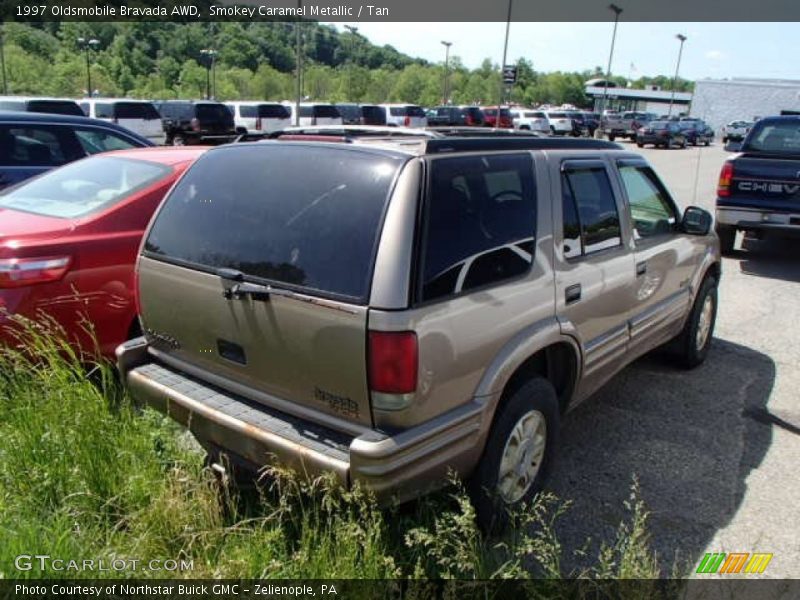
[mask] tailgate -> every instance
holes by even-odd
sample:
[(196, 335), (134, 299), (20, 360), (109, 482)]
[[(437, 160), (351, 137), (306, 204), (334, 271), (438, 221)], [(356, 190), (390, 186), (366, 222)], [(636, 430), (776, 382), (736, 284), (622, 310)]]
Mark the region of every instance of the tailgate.
[(367, 307), (334, 302), (322, 304), (275, 296), (266, 301), (249, 298), (225, 299), (222, 291), (231, 285), (216, 275), (142, 257), (139, 264), (139, 289), (142, 318), (154, 348), (165, 354), (209, 373), (223, 377), (248, 388), (365, 424), (371, 424), (365, 360), (366, 351)]
[(763, 208), (796, 212), (800, 212), (800, 159), (792, 159), (772, 157), (758, 157), (746, 154), (734, 160), (734, 171), (730, 189), (732, 193), (728, 197), (721, 199), (720, 203), (735, 205), (753, 205)]
[(395, 176), (405, 159), (335, 144), (270, 143), (226, 146), (203, 155), (185, 174), (163, 203), (149, 230), (138, 266), (140, 310), (146, 336), (165, 357), (201, 377), (218, 376), (250, 391), (254, 401), (265, 395), (370, 426), (371, 420), (366, 367), (367, 310), (373, 265), (383, 217)]

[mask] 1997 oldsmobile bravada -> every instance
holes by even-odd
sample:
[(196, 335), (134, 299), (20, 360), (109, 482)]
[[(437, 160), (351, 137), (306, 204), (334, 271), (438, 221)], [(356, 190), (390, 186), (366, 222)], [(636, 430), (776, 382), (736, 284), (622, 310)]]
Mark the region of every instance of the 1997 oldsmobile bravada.
[(176, 184), (149, 226), (138, 263), (138, 300), (144, 336), (118, 347), (119, 369), (134, 399), (148, 403), (187, 425), (211, 454), (258, 467), (275, 460), (311, 474), (331, 470), (347, 485), (362, 481), (382, 499), (405, 500), (445, 483), (450, 468), (469, 480), (483, 524), (506, 512), (498, 509), (530, 498), (543, 482), (555, 454), (560, 416), (640, 355), (668, 342), (685, 367), (698, 366), (708, 353), (716, 314), (720, 259), (708, 212), (692, 206), (681, 214), (663, 184), (642, 157), (603, 140), (484, 138), (365, 140), (356, 143), (270, 142), (222, 147), (205, 153)]

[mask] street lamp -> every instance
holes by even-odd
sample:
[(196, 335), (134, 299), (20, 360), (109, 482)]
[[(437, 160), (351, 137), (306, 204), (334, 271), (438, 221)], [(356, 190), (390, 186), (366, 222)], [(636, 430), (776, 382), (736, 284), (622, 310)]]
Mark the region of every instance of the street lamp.
[(99, 40), (93, 38), (89, 39), (82, 37), (78, 37), (76, 41), (79, 48), (83, 49), (85, 54), (87, 79), (87, 94), (90, 98), (94, 95), (91, 81), (90, 60), (89, 53), (90, 49), (96, 50), (100, 43)]
[(669, 107), (668, 116), (671, 116), (675, 95), (675, 90), (681, 58), (683, 45), (686, 40), (688, 39), (687, 36), (681, 34), (677, 34), (676, 37), (680, 42), (679, 50), (676, 67), (675, 74), (672, 84), (672, 89)]
[(8, 94), (7, 87), (6, 73), (4, 55), (4, 46), (3, 31), (0, 25), (0, 69), (2, 72), (2, 78), (3, 94)]
[(440, 43), (446, 47), (445, 66), (444, 81), (443, 100), (443, 104), (447, 105), (450, 102), (448, 101), (449, 95), (449, 50), (453, 42), (444, 41)]
[(358, 28), (353, 26), (344, 25), (344, 28), (349, 31), (352, 37), (350, 52), (348, 71), (348, 101), (352, 101), (352, 74), (354, 63), (355, 44), (356, 38), (355, 38)]
[[(302, 42), (300, 24), (301, 26), (301, 17), (298, 16), (295, 25), (295, 32), (296, 38), (295, 42), (296, 62), (296, 93), (294, 115), (294, 125), (299, 126), (300, 114), (299, 116), (302, 91), (302, 85), (301, 81), (302, 77)], [(302, 0), (298, 0), (298, 14), (302, 14)]]
[[(600, 109), (600, 118), (602, 124), (603, 115), (606, 105), (609, 81), (610, 77), (613, 54), (618, 23), (620, 14), (624, 11), (622, 8), (612, 3), (608, 7), (615, 15), (614, 25), (607, 69), (604, 85), (604, 91)], [(602, 133), (598, 136), (598, 137), (602, 137)], [(597, 131), (601, 131), (600, 127)]]
[[(199, 52), (204, 56), (207, 57), (208, 61), (206, 65), (207, 71), (206, 99), (210, 99), (215, 96), (215, 56), (217, 55), (217, 51), (213, 49), (203, 49)], [(211, 76), (212, 70), (214, 77), (214, 95), (212, 96)]]
[(500, 66), (501, 75), (500, 80), (500, 91), (496, 117), (495, 127), (500, 128), (500, 119), (502, 100), (503, 100), (505, 84), (503, 76), (507, 55), (507, 51), (509, 36), (510, 25), (512, 10), (512, 4), (513, 0), (509, 0), (505, 35), (504, 48), (502, 62)]

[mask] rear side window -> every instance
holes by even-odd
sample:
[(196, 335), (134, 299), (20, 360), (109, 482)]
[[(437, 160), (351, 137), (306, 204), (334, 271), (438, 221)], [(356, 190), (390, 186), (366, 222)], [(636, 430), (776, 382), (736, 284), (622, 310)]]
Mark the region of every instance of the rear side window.
[(11, 166), (57, 166), (84, 156), (76, 145), (74, 136), (65, 127), (31, 126), (22, 126), (18, 127), (0, 126), (0, 164)]
[(278, 104), (263, 104), (258, 106), (258, 116), (262, 118), (288, 119), (291, 115), (285, 106)]
[(315, 105), (313, 108), (313, 116), (320, 118), (339, 118), (342, 116), (339, 112), (334, 106), (330, 105)]
[(464, 157), (432, 160), (425, 209), (425, 221), (420, 245), (423, 263), (421, 289), (418, 296), (423, 301), (445, 298), (524, 274), (531, 267), (536, 217), (536, 203), (532, 160), (529, 155), (517, 154), (485, 157)]
[(103, 119), (110, 119), (114, 118), (114, 114), (113, 105), (110, 103), (95, 103), (95, 112), (96, 118)]
[(257, 110), (255, 106), (247, 105), (239, 105), (240, 116), (243, 118), (257, 118)]
[(6, 100), (4, 101), (0, 101), (0, 110), (21, 111), (25, 111), (26, 109), (25, 103), (21, 101), (12, 101)]
[(153, 105), (145, 102), (118, 102), (114, 104), (114, 116), (119, 119), (158, 120), (160, 116)]
[(232, 122), (232, 116), (224, 105), (212, 104), (196, 104), (196, 115), (199, 120), (209, 122), (207, 121), (226, 123)]
[(385, 124), (386, 120), (384, 111), (378, 106), (370, 105), (366, 106), (361, 106), (361, 114), (363, 118), (370, 121), (374, 121), (379, 122)]
[(136, 191), (152, 184), (170, 172), (169, 168), (155, 163), (112, 157), (94, 157), (89, 159), (71, 163), (59, 169), (50, 171), (26, 184), (0, 196), (0, 207), (9, 208), (46, 216), (64, 218), (77, 218), (108, 207), (120, 201)]
[(28, 104), (28, 111), (32, 112), (80, 116), (84, 116), (83, 112), (76, 102), (72, 101), (44, 100), (31, 100)]
[(614, 196), (606, 169), (601, 166), (566, 166), (562, 173), (562, 212), (564, 224), (563, 236), (564, 242), (563, 250), (566, 258), (574, 258), (621, 245), (620, 219)]
[(327, 296), (340, 297), (362, 303), (367, 301), (374, 259), (384, 212), (395, 175), (404, 160), (370, 153), (304, 145), (259, 144), (225, 148), (207, 153), (192, 166), (168, 197), (158, 214), (145, 244), (145, 252), (150, 256), (212, 272), (222, 268), (237, 269), (254, 280), (265, 280)]

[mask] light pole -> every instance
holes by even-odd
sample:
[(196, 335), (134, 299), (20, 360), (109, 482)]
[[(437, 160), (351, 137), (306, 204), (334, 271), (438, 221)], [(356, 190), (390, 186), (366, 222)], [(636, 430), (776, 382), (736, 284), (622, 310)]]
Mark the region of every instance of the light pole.
[(453, 42), (443, 41), (440, 43), (446, 47), (445, 66), (444, 80), (443, 91), (443, 104), (449, 104), (449, 50)]
[(82, 37), (78, 37), (77, 40), (78, 47), (84, 50), (86, 63), (87, 83), (87, 96), (91, 98), (94, 95), (91, 81), (90, 60), (89, 53), (91, 49), (96, 49), (100, 44), (99, 40), (93, 38), (89, 39)]
[(675, 95), (675, 90), (680, 64), (682, 54), (682, 50), (684, 42), (688, 39), (685, 35), (681, 34), (677, 34), (676, 37), (680, 42), (679, 50), (676, 67), (675, 74), (672, 84), (672, 89), (669, 107), (668, 116), (672, 117), (671, 116)]
[[(207, 65), (206, 63), (207, 72), (206, 99), (210, 99), (215, 96), (215, 56), (217, 55), (217, 51), (213, 49), (203, 49), (199, 52), (204, 56), (207, 57)], [(213, 70), (214, 79), (213, 94), (212, 94), (211, 75)]]
[[(302, 93), (301, 83), (302, 71), (302, 52), (301, 31), (300, 27), (302, 18), (298, 16), (295, 23), (296, 47), (296, 93), (294, 115), (294, 124), (299, 127), (301, 97)], [(298, 13), (302, 12), (302, 0), (298, 0)]]
[(352, 101), (352, 74), (354, 63), (355, 42), (356, 38), (355, 38), (358, 28), (353, 26), (345, 25), (344, 28), (350, 32), (352, 39), (350, 53), (348, 71), (348, 101)]
[(505, 35), (504, 48), (502, 62), (500, 66), (501, 75), (500, 80), (500, 91), (496, 117), (495, 127), (499, 129), (500, 123), (501, 106), (504, 94), (505, 83), (504, 81), (503, 74), (507, 57), (507, 51), (508, 43), (513, 0), (509, 0)]
[(4, 44), (3, 31), (0, 25), (0, 69), (2, 72), (2, 79), (3, 93), (4, 95), (8, 94), (5, 64), (4, 55)]
[[(607, 100), (608, 88), (611, 70), (612, 61), (619, 18), (624, 9), (612, 3), (607, 7), (615, 14), (614, 25), (606, 75), (604, 86), (604, 90), (600, 110), (600, 114), (601, 126), (603, 119), (603, 113), (605, 109)], [(602, 130), (599, 126), (597, 131), (601, 132), (598, 137), (602, 137)]]

